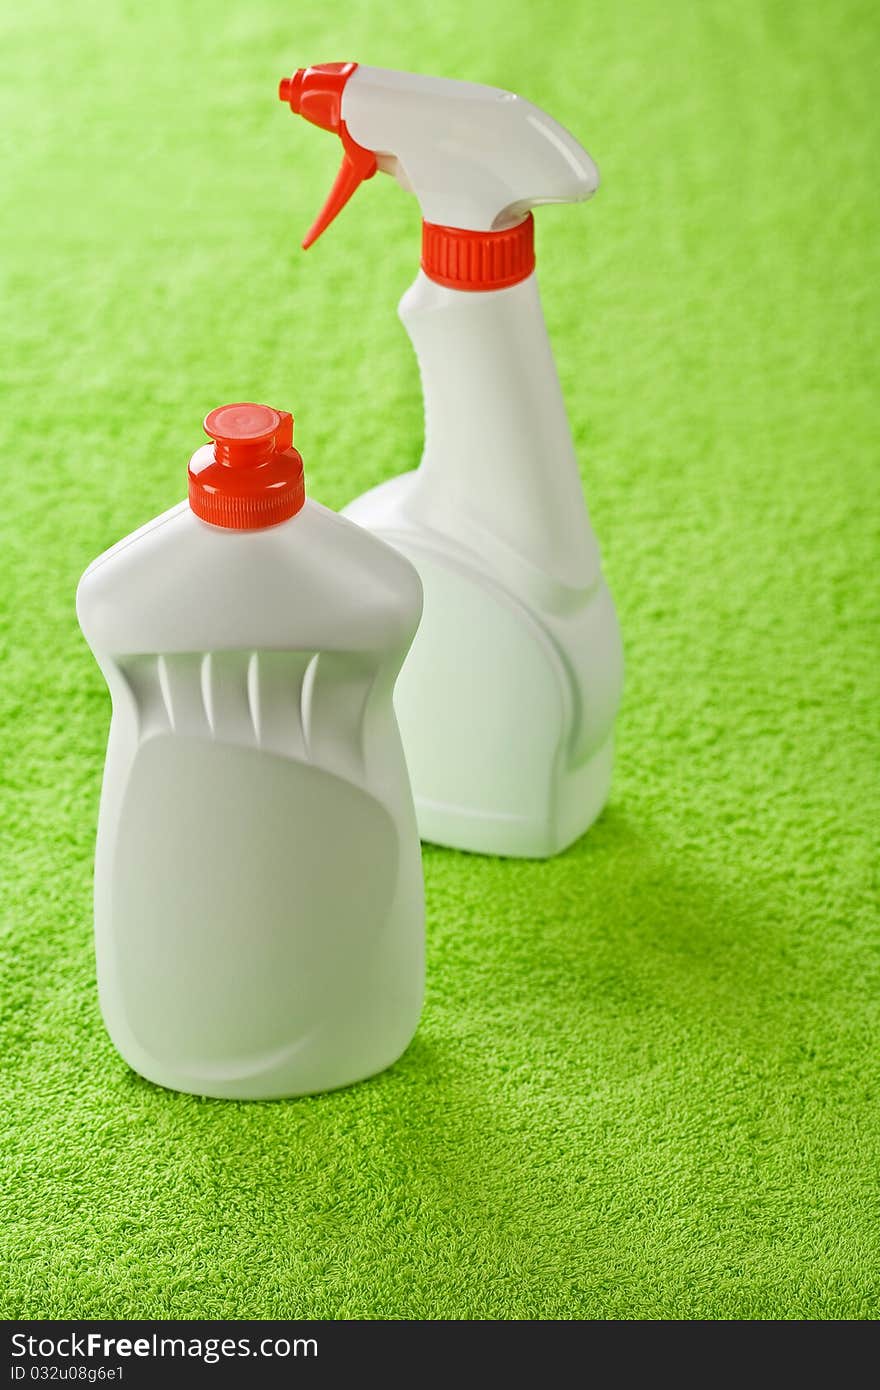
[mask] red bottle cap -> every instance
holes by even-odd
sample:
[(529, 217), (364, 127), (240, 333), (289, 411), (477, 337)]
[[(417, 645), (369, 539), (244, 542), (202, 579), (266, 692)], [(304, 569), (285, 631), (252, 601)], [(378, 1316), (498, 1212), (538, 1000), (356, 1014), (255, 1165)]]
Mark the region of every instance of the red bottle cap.
[(293, 415), (260, 404), (236, 403), (212, 409), (204, 421), (204, 430), (215, 443), (195, 451), (188, 470), (189, 504), (198, 517), (214, 525), (234, 529), (258, 529), (278, 524), (299, 512), (305, 499), (302, 457), (293, 446)]
[(427, 276), (443, 286), (466, 291), (491, 291), (509, 287), (527, 278), (535, 269), (534, 232), (533, 216), (530, 212), (522, 221), (511, 228), (495, 232), (470, 230), (423, 222), (421, 266)]

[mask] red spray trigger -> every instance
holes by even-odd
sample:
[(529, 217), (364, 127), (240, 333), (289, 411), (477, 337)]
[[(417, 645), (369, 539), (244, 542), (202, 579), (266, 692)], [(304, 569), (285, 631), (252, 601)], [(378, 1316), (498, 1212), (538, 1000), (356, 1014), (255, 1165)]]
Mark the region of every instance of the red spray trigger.
[(319, 214), (302, 243), (303, 249), (308, 249), (342, 209), (362, 182), (375, 174), (378, 167), (375, 154), (357, 143), (351, 136), (342, 117), (342, 94), (346, 83), (357, 67), (356, 62), (323, 64), (299, 70), (290, 78), (282, 79), (279, 85), (279, 99), (288, 103), (292, 110), (320, 128), (339, 135), (343, 146), (343, 161), (331, 190)]

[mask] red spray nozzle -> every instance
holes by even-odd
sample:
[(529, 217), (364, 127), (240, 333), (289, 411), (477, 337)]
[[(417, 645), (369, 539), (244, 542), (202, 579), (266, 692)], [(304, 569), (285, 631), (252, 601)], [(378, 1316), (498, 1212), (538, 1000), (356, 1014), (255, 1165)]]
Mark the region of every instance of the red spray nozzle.
[(304, 249), (308, 249), (338, 214), (362, 182), (375, 174), (378, 167), (375, 154), (357, 143), (351, 136), (342, 117), (342, 98), (345, 85), (358, 66), (355, 62), (324, 64), (297, 70), (292, 77), (282, 79), (279, 85), (279, 99), (287, 103), (293, 111), (320, 128), (339, 135), (343, 146), (342, 164), (325, 203), (302, 243)]
[(292, 109), (297, 114), (299, 110), (298, 101), (298, 95), (296, 91), (296, 86), (297, 80), (301, 78), (303, 70), (299, 70), (292, 78), (284, 78), (280, 79), (278, 94), (281, 101), (289, 103)]

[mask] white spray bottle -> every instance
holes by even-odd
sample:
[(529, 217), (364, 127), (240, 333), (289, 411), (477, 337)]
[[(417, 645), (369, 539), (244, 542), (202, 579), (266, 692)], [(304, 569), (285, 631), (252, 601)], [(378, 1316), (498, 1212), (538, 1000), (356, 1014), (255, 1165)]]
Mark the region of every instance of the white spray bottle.
[(369, 533), (304, 497), (302, 458), (292, 445), (292, 416), (245, 402), (211, 411), (204, 428), (214, 441), (197, 450), (189, 467), (189, 498), (101, 555), (85, 572), (76, 594), (79, 622), (110, 689), (113, 708), (100, 809), (95, 868), (95, 936), (100, 1003), (111, 1039), (132, 1068), (166, 1087), (216, 1097), (273, 1098), (340, 1087), (380, 1070), (398, 1058), (416, 1030), (423, 993), (423, 891), (418, 834), (392, 699), (394, 681), (420, 619), (421, 589), (412, 565)]
[(392, 543), (415, 563), (424, 587), (424, 618), (394, 694), (423, 839), (468, 850), (514, 856), (552, 856), (578, 838), (600, 813), (609, 792), (614, 722), (621, 695), (623, 667), (619, 628), (585, 505), (575, 453), (534, 276), (532, 206), (586, 200), (598, 186), (597, 170), (586, 151), (549, 115), (506, 90), (343, 63), (301, 69), (281, 83), (279, 94), (295, 113), (342, 138), (344, 160), (329, 198), (302, 245), (311, 246), (363, 180), (383, 169), (417, 197), (423, 217), (422, 269), (398, 309), (419, 360), (425, 407), (425, 446), (420, 468), (373, 489), (345, 508), (347, 515)]

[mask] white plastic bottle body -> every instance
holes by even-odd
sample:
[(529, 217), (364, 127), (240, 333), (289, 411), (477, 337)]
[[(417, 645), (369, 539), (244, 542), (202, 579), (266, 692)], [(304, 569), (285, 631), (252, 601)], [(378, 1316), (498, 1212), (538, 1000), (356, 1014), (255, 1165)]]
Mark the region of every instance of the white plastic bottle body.
[(100, 1003), (111, 1039), (132, 1068), (163, 1086), (211, 1096), (251, 1099), (283, 1097), (344, 1086), (387, 1067), (405, 1050), (417, 1026), (424, 990), (424, 915), (420, 852), (411, 795), (392, 703), (393, 683), (420, 617), (420, 587), (411, 565), (331, 512), (308, 501), (291, 520), (261, 531), (229, 531), (200, 521), (184, 503), (99, 558), (83, 577), (76, 597), (80, 623), (110, 688), (113, 710), (100, 809), (95, 872), (95, 931)]
[(425, 402), (425, 447), (420, 469), (377, 487), (348, 506), (345, 514), (393, 544), (416, 565), (426, 596), (422, 623), (397, 685), (395, 700), (414, 791), (420, 833), (424, 839), (472, 851), (541, 858), (558, 853), (582, 834), (602, 810), (610, 788), (614, 722), (622, 693), (623, 661), (619, 627), (585, 504), (577, 463), (534, 275), (508, 289), (474, 293), (443, 288), (420, 273), (399, 308), (418, 357)]

